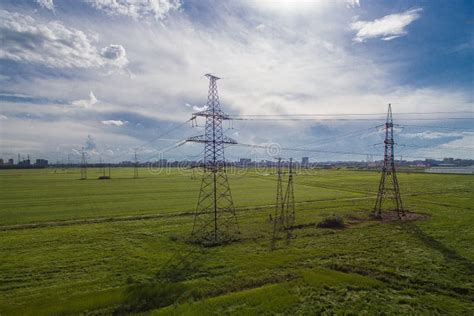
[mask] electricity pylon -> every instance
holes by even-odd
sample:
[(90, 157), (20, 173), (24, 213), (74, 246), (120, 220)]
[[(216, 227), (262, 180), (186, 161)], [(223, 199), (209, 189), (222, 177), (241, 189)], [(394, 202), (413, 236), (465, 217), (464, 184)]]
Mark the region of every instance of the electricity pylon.
[(273, 221), (273, 231), (272, 236), (271, 249), (275, 248), (276, 241), (278, 238), (279, 234), (282, 229), (283, 222), (282, 213), (284, 207), (283, 200), (282, 177), (281, 158), (277, 158), (278, 162), (277, 163), (277, 179), (276, 198), (275, 211)]
[(81, 178), (79, 179), (84, 180), (88, 179), (87, 178), (87, 165), (86, 154), (84, 150), (84, 147), (82, 147), (81, 152)]
[(294, 197), (293, 176), (292, 159), (291, 157), (289, 162), (288, 181), (287, 188), (286, 190), (284, 200), (284, 211), (283, 211), (285, 219), (285, 225), (288, 232), (289, 232), (289, 229), (293, 226), (295, 219), (295, 204)]
[(397, 178), (394, 157), (394, 146), (395, 144), (393, 134), (393, 122), (391, 104), (389, 104), (388, 109), (387, 117), (385, 125), (384, 155), (384, 159), (377, 197), (374, 209), (374, 215), (381, 218), (383, 204), (385, 200), (390, 199), (394, 201), (395, 210), (397, 211), (399, 218), (405, 215), (402, 203), (399, 186)]
[(224, 155), (224, 146), (227, 144), (236, 144), (236, 141), (224, 135), (222, 124), (222, 120), (228, 120), (231, 118), (221, 110), (218, 94), (216, 81), (220, 78), (210, 74), (205, 74), (209, 79), (209, 91), (206, 109), (193, 114), (193, 119), (199, 116), (206, 118), (205, 130), (205, 134), (192, 137), (186, 140), (193, 142), (204, 143), (205, 147), (203, 165), (203, 175), (194, 221), (192, 236), (193, 241), (207, 245), (215, 245), (229, 242), (236, 239), (239, 231), (235, 210), (226, 172), (226, 165)]
[(137, 153), (135, 149), (134, 154), (134, 177), (135, 179), (138, 178), (138, 164)]
[(283, 197), (282, 180), (282, 175), (281, 158), (278, 158), (277, 169), (277, 189), (275, 211), (275, 215), (273, 219), (273, 229), (271, 249), (275, 249), (275, 245), (280, 233), (282, 232), (286, 232), (287, 242), (291, 236), (291, 228), (294, 224), (295, 218), (295, 206), (294, 197), (293, 178), (292, 159), (289, 160), (288, 181), (284, 196)]

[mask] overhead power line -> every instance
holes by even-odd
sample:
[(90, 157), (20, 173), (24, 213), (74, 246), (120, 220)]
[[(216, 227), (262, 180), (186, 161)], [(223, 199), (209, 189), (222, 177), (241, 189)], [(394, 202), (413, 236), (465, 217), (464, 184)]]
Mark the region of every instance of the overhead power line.
[[(297, 148), (297, 147), (291, 148), (293, 147), (281, 147), (280, 150), (289, 151), (311, 152), (320, 153), (338, 154), (349, 155), (360, 155), (365, 156), (368, 154), (376, 155), (378, 154), (368, 153), (353, 152), (343, 151), (333, 151), (314, 149)], [(267, 149), (268, 147), (269, 146), (263, 145), (257, 145), (241, 143), (238, 143), (237, 146), (250, 147), (254, 148)]]
[[(378, 119), (376, 118), (336, 118), (314, 117), (285, 117), (281, 118), (277, 117), (273, 118), (259, 118), (255, 117), (251, 118), (245, 118), (233, 117), (230, 119), (241, 121), (313, 121), (317, 120), (322, 121), (377, 121), (383, 121), (383, 118)], [(462, 117), (442, 117), (438, 118), (401, 118), (397, 121), (432, 121), (453, 120), (473, 120), (474, 117), (470, 118)]]
[(407, 124), (403, 124), (404, 127), (409, 128), (431, 128), (438, 129), (457, 130), (473, 130), (474, 128), (468, 127), (452, 127), (433, 125), (417, 125)]
[[(280, 150), (285, 151), (309, 152), (313, 153), (332, 154), (346, 155), (359, 156), (365, 156), (369, 155), (376, 156), (383, 156), (379, 153), (362, 152), (348, 151), (334, 151), (328, 150), (312, 149), (293, 147), (279, 147)], [(257, 145), (251, 144), (239, 143), (235, 145), (238, 146), (256, 148), (262, 149), (266, 149), (269, 147), (266, 145)], [(404, 155), (404, 157), (413, 159), (417, 159), (424, 160), (430, 158), (426, 156), (422, 157), (418, 156)]]
[[(315, 113), (311, 114), (307, 113), (295, 114), (256, 114), (234, 115), (229, 116), (233, 118), (238, 117), (271, 117), (288, 116), (297, 117), (302, 116), (300, 117), (311, 116), (384, 116), (387, 114), (379, 112), (380, 113)], [(398, 115), (423, 115), (446, 114), (474, 114), (474, 111), (438, 111), (436, 112), (404, 112), (396, 113), (398, 117)]]

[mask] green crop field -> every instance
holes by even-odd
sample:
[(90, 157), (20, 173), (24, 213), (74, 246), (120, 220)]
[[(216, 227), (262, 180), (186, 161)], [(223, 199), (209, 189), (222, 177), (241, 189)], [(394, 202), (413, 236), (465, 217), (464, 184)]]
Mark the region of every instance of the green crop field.
[[(197, 170), (193, 180), (191, 170), (140, 170), (140, 177), (133, 180), (133, 169), (113, 168), (111, 180), (97, 180), (100, 170), (88, 169), (89, 180), (79, 180), (79, 169), (50, 169), (36, 170), (0, 170), (0, 315), (99, 314), (149, 313), (155, 315), (182, 315), (231, 314), (250, 315), (273, 314), (431, 314), (474, 315), (474, 175), (399, 173), (399, 179), (404, 205), (409, 211), (426, 215), (415, 221), (378, 221), (369, 216), (374, 203), (380, 175), (376, 172), (341, 170), (299, 171), (295, 178), (296, 221), (291, 238), (278, 240), (274, 251), (270, 249), (272, 226), (268, 218), (274, 207), (276, 178), (271, 171), (236, 171), (230, 173), (229, 178), (241, 232), (240, 240), (230, 244), (207, 248), (185, 242), (192, 229), (194, 211), (200, 184), (200, 175)], [(342, 217), (347, 225), (341, 229), (317, 228), (316, 223), (335, 215)]]

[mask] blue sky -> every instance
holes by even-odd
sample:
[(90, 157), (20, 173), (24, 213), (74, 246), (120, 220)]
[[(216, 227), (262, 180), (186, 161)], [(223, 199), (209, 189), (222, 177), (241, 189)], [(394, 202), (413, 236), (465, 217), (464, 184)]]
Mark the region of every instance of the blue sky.
[[(141, 159), (197, 159), (203, 149), (197, 144), (186, 144), (159, 154), (163, 150), (192, 135), (200, 134), (202, 127), (192, 128), (190, 124), (180, 126), (198, 108), (205, 104), (208, 84), (203, 74), (211, 72), (223, 77), (218, 83), (223, 110), (235, 115), (382, 113), (392, 102), (395, 121), (401, 125), (396, 131), (399, 154), (408, 159), (453, 157), (473, 158), (474, 130), (471, 113), (454, 114), (406, 115), (398, 113), (473, 111), (473, 1), (275, 0), (252, 1), (160, 0), (149, 1), (133, 0), (49, 0), (11, 1), (0, 1), (0, 108), (1, 158), (15, 158), (17, 153), (56, 160), (79, 159), (78, 150), (87, 143), (89, 159), (113, 161), (130, 160), (136, 147)], [(310, 156), (312, 161), (366, 159), (365, 152), (380, 159), (382, 132), (374, 127), (383, 122), (383, 116), (369, 115), (360, 120), (264, 121), (240, 120), (225, 126), (227, 134), (242, 143), (260, 145), (277, 143), (282, 147), (308, 148), (314, 152), (281, 152), (282, 157)], [(227, 149), (227, 158), (232, 159), (249, 156), (255, 159), (271, 159), (267, 151), (235, 147)], [(165, 131), (176, 128), (161, 138)], [(354, 154), (329, 153), (340, 151)]]

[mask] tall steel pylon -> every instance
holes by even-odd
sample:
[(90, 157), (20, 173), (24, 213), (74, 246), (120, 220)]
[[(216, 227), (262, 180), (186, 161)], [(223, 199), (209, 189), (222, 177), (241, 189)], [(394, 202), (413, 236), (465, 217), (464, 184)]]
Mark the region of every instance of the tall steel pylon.
[(284, 200), (284, 208), (285, 224), (287, 228), (288, 232), (293, 225), (295, 220), (295, 203), (294, 198), (293, 175), (293, 166), (292, 159), (291, 157), (289, 161), (288, 180), (287, 188), (286, 190)]
[(282, 178), (282, 173), (281, 158), (278, 158), (277, 167), (277, 189), (275, 211), (275, 215), (273, 219), (273, 229), (271, 249), (274, 249), (277, 240), (279, 236), (280, 232), (286, 232), (287, 241), (291, 236), (291, 229), (295, 221), (295, 206), (294, 195), (292, 158), (289, 162), (288, 173), (288, 181), (284, 196), (283, 197)]
[(84, 180), (88, 179), (87, 178), (87, 163), (86, 154), (84, 148), (85, 147), (82, 147), (81, 152), (81, 178), (79, 179)]
[(282, 175), (281, 158), (277, 158), (277, 181), (276, 196), (275, 211), (273, 221), (273, 229), (272, 238), (271, 249), (275, 248), (276, 241), (282, 228), (283, 221), (282, 214), (284, 206), (283, 202)]
[(379, 186), (376, 203), (375, 202), (374, 212), (377, 217), (381, 217), (383, 204), (385, 200), (390, 199), (394, 201), (394, 205), (399, 217), (404, 216), (405, 214), (402, 203), (399, 186), (396, 173), (394, 154), (394, 146), (395, 144), (393, 134), (393, 122), (391, 105), (389, 103), (387, 117), (385, 125), (384, 156), (384, 160), (382, 169), (382, 173)]
[(224, 135), (222, 124), (222, 120), (230, 120), (230, 117), (221, 110), (216, 83), (220, 78), (210, 74), (205, 74), (209, 81), (209, 88), (207, 106), (205, 110), (193, 114), (193, 118), (200, 117), (205, 117), (206, 121), (205, 126), (205, 134), (189, 138), (187, 141), (202, 143), (205, 145), (203, 167), (203, 175), (194, 221), (192, 236), (193, 241), (208, 245), (214, 245), (229, 242), (236, 239), (239, 231), (235, 210), (226, 172), (226, 166), (224, 154), (224, 148), (226, 144), (237, 144), (236, 141)]
[(138, 164), (137, 153), (135, 149), (134, 154), (134, 177), (135, 179), (138, 178)]

